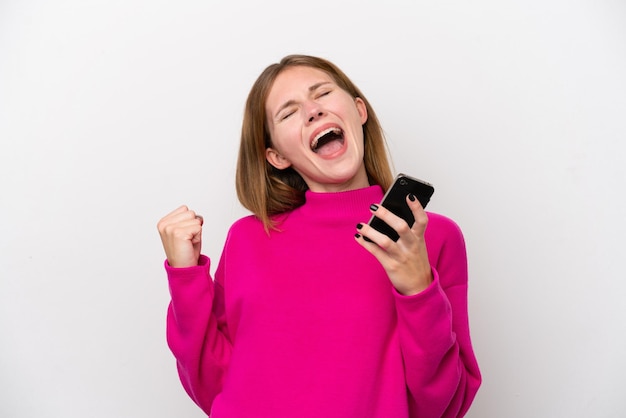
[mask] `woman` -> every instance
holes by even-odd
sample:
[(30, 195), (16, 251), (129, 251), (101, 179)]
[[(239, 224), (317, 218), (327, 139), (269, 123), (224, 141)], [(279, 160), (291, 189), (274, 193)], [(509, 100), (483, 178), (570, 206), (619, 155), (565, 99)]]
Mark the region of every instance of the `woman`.
[[(253, 213), (232, 224), (214, 278), (209, 277), (210, 260), (201, 253), (202, 218), (183, 205), (160, 220), (158, 227), (167, 257), (166, 265), (172, 299), (168, 312), (167, 339), (176, 360), (182, 384), (192, 399), (212, 418), (261, 417), (462, 417), (468, 409), (482, 380), (471, 346), (467, 313), (467, 264), (463, 235), (455, 223), (442, 215), (426, 213), (413, 195), (406, 198), (416, 220), (412, 227), (378, 204), (392, 180), (382, 130), (370, 103), (341, 70), (327, 60), (296, 54), (266, 68), (252, 87), (245, 109), (237, 171), (237, 194), (243, 205)], [(395, 242), (365, 224), (373, 213), (393, 227), (401, 237)]]

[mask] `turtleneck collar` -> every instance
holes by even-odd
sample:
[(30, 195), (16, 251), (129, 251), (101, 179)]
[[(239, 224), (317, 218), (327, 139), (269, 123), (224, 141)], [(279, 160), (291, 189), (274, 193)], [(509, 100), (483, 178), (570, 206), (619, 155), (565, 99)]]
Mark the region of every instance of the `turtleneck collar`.
[(313, 192), (309, 189), (305, 195), (305, 204), (299, 208), (303, 215), (312, 215), (318, 217), (322, 214), (333, 214), (338, 217), (341, 213), (349, 214), (362, 213), (369, 214), (369, 206), (373, 203), (379, 203), (383, 195), (382, 188), (378, 185), (358, 189), (340, 192)]

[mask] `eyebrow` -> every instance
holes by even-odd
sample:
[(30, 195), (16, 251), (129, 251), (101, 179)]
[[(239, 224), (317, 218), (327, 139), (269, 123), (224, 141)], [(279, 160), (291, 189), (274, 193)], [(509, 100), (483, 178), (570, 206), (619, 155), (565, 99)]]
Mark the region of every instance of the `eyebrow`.
[[(291, 106), (295, 104), (297, 102), (296, 101), (292, 99), (287, 101), (278, 108), (274, 115), (275, 119), (279, 115), (282, 110)], [(318, 89), (322, 86), (328, 84), (333, 84), (329, 81), (321, 81), (323, 82), (319, 82), (312, 85), (308, 88), (309, 93), (311, 93)]]

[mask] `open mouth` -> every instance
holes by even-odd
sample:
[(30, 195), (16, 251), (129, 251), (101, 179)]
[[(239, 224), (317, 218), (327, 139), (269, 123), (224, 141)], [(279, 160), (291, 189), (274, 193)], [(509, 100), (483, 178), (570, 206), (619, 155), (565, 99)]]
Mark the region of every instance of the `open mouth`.
[(322, 155), (328, 155), (340, 149), (344, 143), (343, 131), (337, 127), (332, 127), (320, 132), (313, 140), (311, 144), (311, 149), (316, 153)]

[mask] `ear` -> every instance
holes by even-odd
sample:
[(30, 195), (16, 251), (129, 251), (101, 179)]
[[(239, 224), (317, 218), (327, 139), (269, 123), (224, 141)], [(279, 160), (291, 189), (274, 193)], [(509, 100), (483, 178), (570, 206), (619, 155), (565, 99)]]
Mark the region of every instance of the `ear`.
[(284, 157), (276, 150), (268, 146), (265, 151), (266, 160), (273, 166), (278, 169), (281, 170), (285, 169), (291, 166), (291, 162)]
[(364, 101), (359, 97), (355, 97), (355, 104), (358, 112), (361, 118), (361, 122), (362, 126), (366, 122), (368, 117), (367, 112), (367, 108)]

